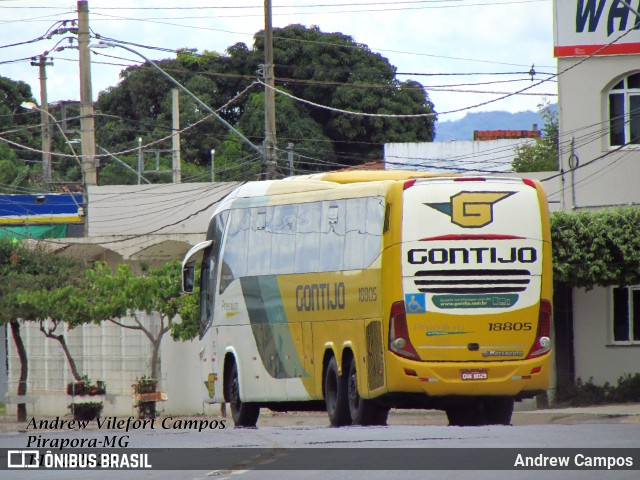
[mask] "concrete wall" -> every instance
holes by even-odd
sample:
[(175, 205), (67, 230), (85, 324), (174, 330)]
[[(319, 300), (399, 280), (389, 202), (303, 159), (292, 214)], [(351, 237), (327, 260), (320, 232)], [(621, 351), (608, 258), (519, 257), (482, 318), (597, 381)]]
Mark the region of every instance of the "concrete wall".
[[(133, 415), (137, 413), (133, 406), (133, 385), (137, 379), (150, 373), (151, 344), (143, 333), (106, 322), (100, 325), (89, 325), (70, 330), (63, 326), (58, 327), (64, 334), (81, 375), (87, 375), (93, 380), (104, 380), (107, 385), (107, 394), (105, 398), (103, 415)], [(28, 395), (37, 397), (37, 401), (30, 409), (30, 413), (41, 415), (64, 415), (69, 413), (68, 405), (72, 398), (66, 395), (66, 384), (74, 380), (59, 342), (45, 337), (35, 322), (26, 322), (21, 327), (21, 335), (28, 351), (29, 372)], [(162, 339), (160, 358), (160, 390), (167, 393), (168, 400), (158, 404), (156, 409), (167, 414), (180, 415), (202, 414), (204, 410), (201, 398), (202, 390), (201, 386), (197, 342), (174, 342), (168, 333)], [(10, 394), (16, 393), (20, 364), (13, 342), (10, 342), (8, 357)], [(157, 326), (158, 318), (141, 313), (140, 317), (146, 326), (153, 328)]]
[(511, 172), (516, 147), (533, 141), (530, 139), (503, 139), (487, 141), (458, 141), (407, 143), (393, 143), (385, 144), (384, 154), (386, 169), (412, 169), (437, 173), (482, 172)]
[(616, 384), (619, 377), (627, 373), (633, 374), (640, 372), (640, 345), (615, 345), (611, 342), (612, 320), (611, 288), (596, 288), (589, 291), (578, 289), (573, 289), (574, 315), (574, 332), (576, 376), (587, 382), (592, 376), (595, 384), (601, 385), (607, 382)]
[(608, 144), (608, 100), (605, 92), (627, 74), (639, 71), (638, 56), (619, 56), (590, 58), (585, 62), (580, 58), (563, 58), (558, 60), (558, 69), (561, 74), (558, 82), (559, 100), (559, 115), (561, 138), (561, 161), (566, 172), (570, 171), (571, 137), (575, 139), (573, 153), (577, 156), (580, 167), (572, 173), (564, 174), (563, 206), (565, 210), (584, 209), (595, 209), (613, 205), (640, 204), (640, 191), (638, 184), (640, 173), (640, 146), (625, 147), (616, 153)]

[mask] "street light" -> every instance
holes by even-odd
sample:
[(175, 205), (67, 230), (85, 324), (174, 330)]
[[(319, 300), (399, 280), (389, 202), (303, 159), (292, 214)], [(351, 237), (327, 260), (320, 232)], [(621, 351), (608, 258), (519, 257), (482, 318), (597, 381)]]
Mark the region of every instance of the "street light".
[[(82, 169), (82, 164), (71, 142), (62, 128), (59, 124), (58, 121), (49, 111), (39, 107), (33, 102), (23, 102), (20, 107), (30, 110), (37, 110), (44, 114), (48, 115), (59, 130), (71, 150), (74, 157), (80, 166), (84, 185), (84, 172)], [(51, 170), (50, 165), (49, 167), (49, 173)]]

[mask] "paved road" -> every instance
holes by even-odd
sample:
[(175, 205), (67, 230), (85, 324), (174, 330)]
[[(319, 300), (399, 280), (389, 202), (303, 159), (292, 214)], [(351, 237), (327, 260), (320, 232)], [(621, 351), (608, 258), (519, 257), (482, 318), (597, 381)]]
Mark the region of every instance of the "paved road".
[[(512, 427), (447, 427), (445, 415), (438, 412), (392, 411), (388, 427), (364, 427), (329, 428), (325, 414), (262, 414), (257, 429), (233, 429), (228, 421), (226, 429), (204, 431), (164, 428), (161, 418), (154, 427), (126, 432), (130, 451), (141, 449), (162, 449), (164, 459), (173, 459), (178, 449), (205, 463), (186, 470), (110, 471), (1, 471), (1, 479), (63, 479), (112, 478), (141, 479), (145, 478), (178, 479), (232, 478), (236, 480), (306, 479), (349, 478), (372, 480), (387, 480), (391, 477), (414, 479), (456, 479), (493, 480), (505, 478), (517, 480), (543, 477), (550, 479), (639, 479), (640, 473), (640, 404), (603, 407), (515, 412)], [(532, 457), (546, 451), (540, 449), (574, 449), (557, 451), (574, 459), (576, 454), (620, 455), (633, 448), (636, 469), (618, 471), (557, 469), (549, 471), (520, 470), (514, 467), (507, 470), (487, 470), (482, 466), (484, 461), (514, 461), (514, 453)], [(110, 435), (123, 435), (122, 431), (98, 429), (94, 422), (85, 430), (26, 430), (25, 425), (5, 420), (0, 425), (0, 449), (26, 448), (30, 435), (53, 441), (72, 438), (100, 441)], [(393, 465), (393, 471), (360, 470), (374, 465), (382, 459)], [(235, 468), (223, 468), (214, 455), (234, 456)], [(446, 462), (447, 470), (419, 470), (440, 461)], [(355, 470), (329, 470), (337, 465), (347, 465)], [(326, 462), (318, 467), (319, 458)]]

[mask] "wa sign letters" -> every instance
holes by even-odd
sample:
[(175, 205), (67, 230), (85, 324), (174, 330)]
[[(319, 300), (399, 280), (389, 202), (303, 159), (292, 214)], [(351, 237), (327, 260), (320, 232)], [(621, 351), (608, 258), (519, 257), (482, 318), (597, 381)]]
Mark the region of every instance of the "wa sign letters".
[(625, 0), (634, 10), (629, 9), (625, 4), (617, 0), (554, 0), (554, 56), (559, 57), (575, 57), (595, 55), (617, 55), (636, 54), (640, 53), (640, 19), (633, 11), (640, 12), (640, 0)]

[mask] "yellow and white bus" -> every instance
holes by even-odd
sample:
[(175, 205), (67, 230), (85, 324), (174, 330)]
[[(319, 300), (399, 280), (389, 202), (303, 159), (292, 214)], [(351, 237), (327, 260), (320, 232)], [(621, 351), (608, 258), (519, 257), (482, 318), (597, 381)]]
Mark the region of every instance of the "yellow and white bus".
[[(445, 410), (451, 425), (510, 424), (514, 402), (543, 392), (549, 387), (551, 368), (551, 319), (552, 281), (550, 231), (546, 198), (540, 183), (529, 179), (452, 176), (395, 170), (338, 172), (243, 184), (222, 201), (213, 214), (206, 240), (190, 249), (183, 261), (184, 291), (192, 291), (195, 281), (200, 285), (200, 355), (205, 403), (229, 403), (236, 426), (256, 426), (261, 406), (277, 410), (326, 409), (331, 425), (385, 425), (390, 408), (420, 408)], [(200, 279), (194, 279), (195, 262), (202, 256)]]

